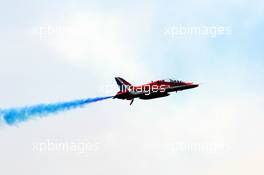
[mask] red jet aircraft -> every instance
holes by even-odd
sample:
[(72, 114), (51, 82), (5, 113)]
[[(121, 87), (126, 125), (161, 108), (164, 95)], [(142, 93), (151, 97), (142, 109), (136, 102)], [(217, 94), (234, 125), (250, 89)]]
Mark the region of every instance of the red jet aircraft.
[(168, 79), (162, 80), (153, 81), (150, 83), (139, 86), (133, 86), (128, 82), (122, 78), (118, 77), (115, 78), (115, 79), (120, 89), (120, 91), (112, 98), (131, 100), (130, 106), (133, 102), (135, 97), (136, 98), (144, 99), (144, 100), (157, 98), (169, 96), (169, 92), (171, 92), (175, 91), (175, 92), (188, 89), (195, 88), (199, 86), (199, 84), (189, 83), (191, 82), (185, 82), (177, 80)]

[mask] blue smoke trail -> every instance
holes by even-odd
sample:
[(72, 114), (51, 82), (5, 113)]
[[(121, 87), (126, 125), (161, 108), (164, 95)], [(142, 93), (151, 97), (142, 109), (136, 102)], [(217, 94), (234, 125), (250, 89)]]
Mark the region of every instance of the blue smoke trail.
[(96, 102), (111, 98), (113, 97), (111, 96), (107, 96), (109, 97), (101, 97), (84, 99), (66, 102), (55, 103), (51, 104), (41, 104), (33, 106), (29, 106), (20, 108), (13, 108), (0, 110), (0, 115), (3, 121), (7, 123), (9, 125), (13, 125), (20, 122), (27, 121), (35, 117), (42, 117), (47, 115), (65, 111), (80, 107), (82, 107), (87, 104)]

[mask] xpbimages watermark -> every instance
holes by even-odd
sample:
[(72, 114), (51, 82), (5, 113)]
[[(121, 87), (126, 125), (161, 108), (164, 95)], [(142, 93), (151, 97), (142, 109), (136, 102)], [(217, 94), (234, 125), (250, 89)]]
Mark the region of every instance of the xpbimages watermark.
[(186, 36), (203, 36), (207, 37), (214, 38), (218, 36), (225, 36), (232, 35), (232, 27), (230, 26), (198, 26), (184, 25), (180, 24), (178, 25), (165, 27), (163, 32), (165, 37), (171, 39), (175, 39), (179, 37)]
[(62, 141), (64, 142), (58, 141), (47, 140), (45, 141), (32, 143), (32, 151), (35, 152), (43, 153), (48, 152), (63, 152), (68, 153), (70, 152), (80, 154), (86, 154), (90, 152), (94, 152), (98, 151), (100, 143), (98, 142), (80, 141)]
[(169, 149), (173, 152), (177, 153), (181, 152), (198, 153), (208, 153), (212, 154), (213, 153), (219, 153), (224, 151), (228, 151), (230, 150), (230, 146), (224, 143), (219, 143), (195, 142), (185, 143), (187, 142), (176, 142), (178, 143), (173, 143), (169, 144)]
[(47, 25), (43, 25), (36, 27), (32, 28), (32, 33), (37, 36), (39, 36), (40, 39), (46, 40), (57, 36), (62, 33), (66, 31), (71, 30), (71, 28), (63, 26), (64, 25), (57, 25), (45, 24)]
[[(123, 93), (128, 91), (129, 92), (133, 94), (139, 94), (144, 93), (146, 95), (150, 95), (151, 93), (155, 93), (159, 92), (160, 93), (164, 93), (169, 86), (167, 85), (159, 85), (161, 86), (156, 85), (152, 85), (138, 86), (126, 85), (122, 85), (120, 86), (119, 87), (119, 92), (121, 92)], [(103, 85), (102, 87), (101, 85), (99, 89), (98, 87), (98, 93), (101, 94), (110, 94), (117, 91), (117, 87), (112, 85)]]
[(155, 85), (147, 85), (135, 87), (136, 86), (127, 85), (124, 85), (120, 86), (120, 92), (124, 92), (128, 91), (134, 93), (145, 93), (145, 95), (150, 95), (152, 93), (158, 93), (156, 92), (164, 93), (169, 86), (167, 85), (159, 85), (161, 86)]

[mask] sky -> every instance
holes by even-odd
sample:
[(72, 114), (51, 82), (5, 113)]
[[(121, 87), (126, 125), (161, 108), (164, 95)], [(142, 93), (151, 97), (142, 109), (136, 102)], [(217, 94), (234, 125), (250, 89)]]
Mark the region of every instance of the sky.
[[(264, 3), (260, 1), (233, 0), (225, 2), (219, 0), (153, 1), (112, 1), (100, 0), (96, 1), (82, 0), (50, 1), (13, 0), (2, 2), (0, 9), (0, 79), (1, 83), (0, 100), (0, 109), (12, 107), (64, 101), (101, 96), (113, 95), (119, 90), (113, 78), (119, 75), (135, 86), (159, 79), (170, 78), (199, 83), (199, 88), (172, 94), (168, 97), (146, 101), (136, 99), (131, 107), (128, 101), (112, 99), (88, 105), (83, 108), (19, 124), (18, 126), (7, 126), (1, 123), (0, 132), (0, 161), (2, 174), (10, 175), (19, 174), (66, 174), (121, 174), (186, 175), (223, 174), (264, 174), (262, 164), (264, 160), (263, 119), (264, 52), (263, 47), (264, 36), (262, 32), (264, 25), (263, 15)], [(176, 36), (166, 31), (180, 26), (195, 27), (228, 27), (231, 32), (214, 36), (189, 34)], [(63, 149), (58, 145), (71, 146)]]

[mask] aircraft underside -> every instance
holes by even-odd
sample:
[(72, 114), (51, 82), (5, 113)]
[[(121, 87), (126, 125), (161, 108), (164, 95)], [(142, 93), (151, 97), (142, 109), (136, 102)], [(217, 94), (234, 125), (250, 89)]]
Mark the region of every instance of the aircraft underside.
[(152, 93), (152, 94), (140, 96), (139, 98), (145, 100), (157, 98), (169, 96), (171, 94), (167, 93)]

